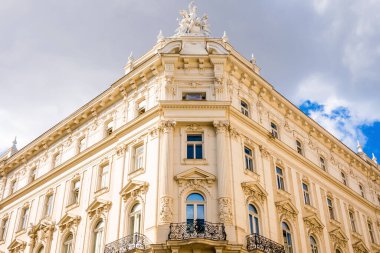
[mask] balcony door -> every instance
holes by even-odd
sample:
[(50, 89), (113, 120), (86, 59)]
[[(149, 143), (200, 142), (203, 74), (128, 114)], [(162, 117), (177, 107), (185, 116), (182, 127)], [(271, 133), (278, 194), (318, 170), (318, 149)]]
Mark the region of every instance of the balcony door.
[(187, 228), (188, 232), (197, 232), (199, 233), (204, 232), (205, 214), (205, 200), (203, 196), (201, 194), (197, 193), (192, 193), (187, 197), (186, 202), (186, 214)]

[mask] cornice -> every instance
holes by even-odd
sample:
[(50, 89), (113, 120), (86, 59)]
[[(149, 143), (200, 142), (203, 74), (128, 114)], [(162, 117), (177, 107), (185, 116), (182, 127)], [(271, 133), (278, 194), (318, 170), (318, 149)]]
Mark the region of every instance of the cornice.
[(231, 104), (231, 102), (221, 101), (193, 101), (173, 100), (163, 100), (159, 101), (160, 108), (165, 109), (227, 109)]

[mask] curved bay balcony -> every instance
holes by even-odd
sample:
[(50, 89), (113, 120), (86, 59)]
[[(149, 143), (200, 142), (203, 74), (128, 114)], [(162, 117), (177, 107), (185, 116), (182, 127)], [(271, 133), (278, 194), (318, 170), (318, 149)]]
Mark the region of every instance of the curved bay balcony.
[(196, 220), (180, 223), (170, 223), (170, 231), (168, 237), (169, 240), (182, 240), (199, 238), (213, 240), (217, 241), (226, 240), (226, 236), (225, 227), (223, 223), (212, 223), (201, 220)]
[(285, 253), (285, 249), (284, 246), (278, 243), (258, 234), (251, 234), (246, 237), (247, 246), (247, 250), (250, 252), (256, 252), (275, 253)]
[(130, 235), (108, 244), (105, 247), (105, 253), (122, 253), (131, 251), (136, 249), (143, 250), (150, 248), (150, 242), (148, 238), (144, 235), (142, 234), (137, 233)]

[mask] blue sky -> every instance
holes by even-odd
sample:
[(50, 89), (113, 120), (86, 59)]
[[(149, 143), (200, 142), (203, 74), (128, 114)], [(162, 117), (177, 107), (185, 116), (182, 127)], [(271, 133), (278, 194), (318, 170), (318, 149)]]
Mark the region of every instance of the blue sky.
[[(123, 74), (123, 68), (132, 50), (136, 59), (152, 48), (159, 30), (162, 29), (165, 36), (172, 36), (177, 26), (178, 11), (187, 7), (189, 0), (73, 0), (61, 1), (39, 0), (1, 0), (0, 12), (0, 151), (10, 146), (14, 136), (18, 136), (19, 148), (25, 145), (104, 90)], [(380, 88), (380, 1), (334, 0), (278, 0), (268, 1), (246, 0), (198, 0), (199, 13), (208, 13), (213, 37), (221, 37), (226, 30), (232, 46), (248, 59), (254, 52), (258, 64), (262, 69), (261, 74), (281, 93), (355, 151), (357, 138), (369, 156), (373, 151), (379, 158), (380, 106), (379, 92)]]

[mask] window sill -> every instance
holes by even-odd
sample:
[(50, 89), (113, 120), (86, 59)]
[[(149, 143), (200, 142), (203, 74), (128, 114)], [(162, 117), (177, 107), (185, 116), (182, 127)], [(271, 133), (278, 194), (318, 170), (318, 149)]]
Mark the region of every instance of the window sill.
[(292, 198), (291, 197), (291, 194), (290, 193), (286, 191), (281, 189), (277, 189), (277, 194), (288, 199)]
[(352, 232), (352, 236), (357, 239), (362, 239), (362, 235), (357, 232), (353, 231)]
[(310, 204), (304, 204), (304, 207), (306, 210), (307, 211), (314, 214), (317, 214), (318, 210)]
[(244, 170), (244, 174), (245, 174), (251, 177), (255, 180), (259, 180), (260, 176), (261, 175), (257, 174), (255, 170), (253, 171), (246, 169)]
[(99, 188), (96, 192), (95, 190), (95, 196), (97, 197), (107, 192), (109, 192), (109, 187), (104, 187), (100, 189)]
[(69, 211), (75, 208), (79, 207), (79, 203), (77, 202), (75, 203), (73, 203), (66, 206), (66, 211)]
[(139, 169), (131, 171), (132, 172), (129, 172), (128, 176), (131, 178), (133, 178), (144, 173), (145, 173), (145, 168), (139, 168)]
[(196, 165), (208, 165), (208, 163), (206, 159), (190, 159), (184, 158), (182, 164), (189, 165), (187, 164)]
[(341, 223), (335, 219), (331, 219), (329, 220), (330, 224), (331, 224), (337, 227), (340, 227), (341, 225)]

